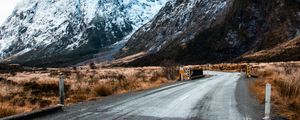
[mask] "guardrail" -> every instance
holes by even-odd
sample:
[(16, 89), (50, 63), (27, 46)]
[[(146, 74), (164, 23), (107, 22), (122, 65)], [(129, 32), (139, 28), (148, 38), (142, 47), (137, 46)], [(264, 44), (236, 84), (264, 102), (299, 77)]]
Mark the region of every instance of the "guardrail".
[(196, 70), (192, 70), (191, 79), (202, 78), (203, 76), (204, 78), (203, 69), (194, 69)]
[(179, 70), (179, 72), (181, 80), (189, 80), (199, 78), (204, 77), (203, 70), (204, 69), (193, 69), (189, 67), (187, 67), (181, 66)]

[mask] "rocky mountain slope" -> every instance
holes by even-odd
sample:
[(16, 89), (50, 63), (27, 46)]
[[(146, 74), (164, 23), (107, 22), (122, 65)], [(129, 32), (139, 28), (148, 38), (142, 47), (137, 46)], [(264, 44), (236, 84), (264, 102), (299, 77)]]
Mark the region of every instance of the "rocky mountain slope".
[[(218, 62), (233, 62), (246, 61), (250, 60), (243, 57), (262, 50), (270, 49), (291, 40), (300, 34), (300, 3), (296, 0), (265, 0), (263, 1), (251, 0), (192, 0), (188, 1), (182, 0), (177, 0), (176, 2), (168, 4), (159, 12), (155, 19), (148, 23), (137, 31), (118, 55), (120, 57), (126, 56), (144, 51), (149, 54), (143, 58), (130, 63), (129, 65), (157, 65), (166, 60), (176, 61), (177, 63), (186, 64), (217, 63)], [(251, 59), (251, 61), (259, 61), (262, 59)], [(280, 60), (286, 60), (283, 56)], [(266, 61), (272, 61), (272, 59), (267, 59)], [(292, 56), (295, 54), (289, 54)]]
[(96, 53), (117, 42), (122, 41), (124, 37), (129, 36), (136, 30), (155, 16), (155, 15), (168, 0), (24, 0), (20, 3), (19, 3), (12, 14), (0, 28), (0, 57), (5, 61), (24, 64), (33, 66), (38, 65), (56, 65), (65, 63), (70, 64), (91, 58), (93, 53)]
[[(120, 58), (128, 58), (128, 56), (134, 56), (127, 65), (158, 65), (164, 61), (172, 61), (181, 64), (197, 64), (227, 62), (256, 61), (269, 61), (300, 60), (300, 57), (288, 57), (292, 59), (286, 59), (286, 55), (278, 54), (276, 58), (270, 57), (275, 52), (264, 52), (264, 59), (249, 56), (256, 55), (263, 51), (277, 49), (276, 47), (283, 45), (288, 45), (300, 35), (300, 0), (185, 0), (95, 0), (49, 0), (45, 1), (31, 0), (25, 0), (24, 3), (20, 4), (2, 27), (0, 27), (0, 54), (4, 61), (34, 66), (39, 65), (47, 66), (52, 65), (69, 65), (93, 58), (92, 61), (101, 61), (106, 60), (119, 59), (118, 63), (122, 63)], [(296, 56), (294, 52), (290, 52), (286, 54), (292, 56)], [(299, 47), (294, 47), (297, 52)], [(289, 47), (280, 47), (284, 49)], [(298, 46), (300, 44), (292, 44)]]
[(259, 51), (255, 53), (249, 54), (244, 55), (237, 59), (243, 59), (249, 61), (256, 61), (267, 62), (271, 60), (275, 62), (282, 61), (287, 61), (300, 60), (300, 53), (299, 55), (300, 47), (300, 36), (299, 36), (294, 39), (289, 41), (282, 44), (278, 44), (276, 47), (269, 49)]

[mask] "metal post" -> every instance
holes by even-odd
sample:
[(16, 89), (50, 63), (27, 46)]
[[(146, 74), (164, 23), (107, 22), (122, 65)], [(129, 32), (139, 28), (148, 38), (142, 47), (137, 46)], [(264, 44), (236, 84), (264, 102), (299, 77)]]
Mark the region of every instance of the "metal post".
[(179, 74), (180, 72), (181, 81), (185, 80), (184, 79), (184, 68), (185, 67), (181, 66), (180, 67)]
[(191, 80), (192, 70), (190, 66), (189, 69), (189, 80)]
[(248, 79), (249, 78), (251, 77), (251, 69), (250, 65), (247, 65), (246, 71)]
[(60, 98), (59, 96), (60, 101), (60, 104), (63, 105), (64, 105), (64, 76), (60, 76), (59, 85), (59, 94)]
[(271, 84), (267, 83), (266, 86), (265, 102), (265, 117), (262, 119), (266, 120), (270, 120), (271, 105), (270, 103), (271, 101)]

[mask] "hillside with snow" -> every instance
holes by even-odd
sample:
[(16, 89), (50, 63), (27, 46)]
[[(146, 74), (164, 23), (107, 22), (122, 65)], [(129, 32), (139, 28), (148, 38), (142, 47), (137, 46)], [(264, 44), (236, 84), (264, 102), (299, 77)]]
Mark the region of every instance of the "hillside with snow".
[[(167, 3), (165, 7), (157, 14), (157, 16), (133, 34), (133, 35), (122, 50), (117, 54), (120, 58), (137, 54), (143, 52), (147, 54), (143, 57), (125, 65), (133, 66), (160, 65), (164, 61), (169, 61), (179, 64), (200, 64), (230, 62), (257, 62), (261, 61), (265, 62), (280, 61), (300, 60), (299, 56), (295, 54), (295, 51), (300, 51), (299, 45), (294, 44), (292, 51), (290, 47), (279, 48), (283, 51), (290, 51), (283, 54), (274, 54), (274, 52), (259, 52), (264, 50), (269, 51), (279, 46), (283, 46), (287, 44), (291, 45), (289, 42), (300, 36), (300, 4), (299, 0), (265, 0), (261, 1), (245, 0), (176, 0), (176, 2)], [(263, 58), (248, 56), (256, 56), (255, 52), (262, 53), (266, 53)]]
[[(15, 9), (13, 13), (0, 28), (0, 54), (1, 62), (8, 63), (15, 63), (32, 66), (63, 66), (87, 64), (91, 62), (101, 62), (115, 60), (121, 63), (124, 58), (135, 58), (127, 61), (123, 65), (132, 66), (138, 66), (159, 65), (165, 61), (171, 61), (178, 64), (201, 64), (227, 62), (264, 61), (273, 61), (300, 60), (298, 56), (291, 54), (298, 50), (297, 44), (293, 50), (286, 46), (283, 51), (291, 51), (286, 53), (285, 56), (271, 52), (262, 52), (265, 50), (271, 50), (278, 51), (276, 47), (281, 46), (288, 43), (300, 35), (300, 4), (299, 0), (289, 0), (285, 1), (275, 0), (254, 1), (250, 0), (42, 0), (24, 0)], [(250, 57), (246, 56), (261, 55), (258, 53), (267, 53), (264, 58)], [(277, 59), (271, 59), (275, 54)]]
[[(72, 61), (75, 59), (86, 59), (91, 57), (91, 54), (96, 53), (108, 46), (112, 45), (121, 40), (135, 31), (154, 17), (161, 7), (163, 7), (168, 0), (41, 0), (24, 0), (18, 4), (12, 14), (0, 28), (0, 57), (6, 61), (14, 61), (18, 63), (25, 63), (33, 61), (37, 61), (41, 64), (52, 64), (56, 62), (67, 62)], [(45, 61), (43, 60), (52, 60), (50, 61)]]

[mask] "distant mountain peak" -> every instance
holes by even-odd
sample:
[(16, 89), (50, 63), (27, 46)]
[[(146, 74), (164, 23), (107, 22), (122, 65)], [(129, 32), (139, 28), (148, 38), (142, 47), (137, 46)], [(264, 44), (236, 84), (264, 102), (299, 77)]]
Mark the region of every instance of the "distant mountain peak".
[(2, 58), (21, 56), (23, 62), (35, 60), (39, 60), (43, 58), (51, 58), (51, 57), (68, 55), (73, 56), (79, 56), (99, 51), (100, 49), (113, 44), (121, 40), (126, 36), (133, 32), (153, 18), (160, 9), (169, 0), (25, 0), (19, 3), (12, 14), (2, 26), (0, 30), (0, 57)]

